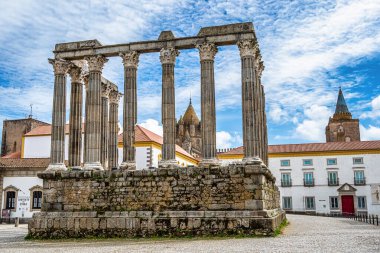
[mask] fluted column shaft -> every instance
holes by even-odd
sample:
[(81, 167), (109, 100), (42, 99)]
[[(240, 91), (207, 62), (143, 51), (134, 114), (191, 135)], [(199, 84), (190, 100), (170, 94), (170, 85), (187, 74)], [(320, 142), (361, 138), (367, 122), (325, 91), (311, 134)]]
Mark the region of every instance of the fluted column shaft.
[(120, 54), (123, 60), (124, 68), (124, 94), (123, 109), (123, 161), (120, 167), (123, 169), (135, 169), (136, 164), (135, 159), (135, 149), (134, 145), (135, 139), (135, 127), (137, 123), (137, 72), (138, 60), (139, 54), (135, 51), (131, 51), (124, 53)]
[(161, 50), (160, 54), (160, 58), (162, 65), (162, 114), (163, 134), (162, 157), (162, 161), (160, 161), (160, 166), (167, 166), (171, 165), (173, 166), (177, 165), (175, 153), (175, 133), (176, 129), (175, 110), (175, 94), (174, 71), (174, 67), (176, 58), (179, 54), (178, 50), (171, 48), (166, 48)]
[(47, 170), (66, 170), (66, 167), (64, 163), (65, 157), (65, 132), (66, 110), (66, 74), (68, 70), (69, 66), (68, 62), (58, 59), (49, 59), (49, 63), (53, 65), (55, 77), (54, 86), (52, 121), (51, 146), (50, 164)]
[(82, 111), (83, 89), (83, 84), (81, 78), (81, 68), (74, 65), (72, 65), (69, 72), (71, 79), (71, 89), (70, 108), (69, 131), (69, 152), (68, 163), (69, 167), (74, 168), (80, 168), (81, 166), (82, 126)]
[(110, 91), (110, 86), (106, 84), (102, 84), (101, 105), (101, 156), (100, 160), (102, 165), (104, 169), (108, 169), (108, 135), (109, 131), (108, 129), (109, 125), (108, 120), (109, 122), (108, 115), (108, 110), (109, 98), (108, 98)]
[(259, 104), (259, 91), (256, 78), (255, 67), (255, 58), (257, 50), (257, 46), (255, 42), (250, 40), (245, 40), (238, 43), (241, 57), (242, 91), (243, 136), (244, 154), (244, 159), (247, 160), (260, 156), (259, 151), (259, 125), (260, 125), (258, 112)]
[(101, 72), (105, 62), (107, 61), (105, 57), (99, 56), (95, 56), (93, 57), (86, 58), (89, 66), (89, 80), (87, 104), (86, 127), (86, 147), (87, 149), (85, 165), (85, 169), (90, 169), (88, 170), (97, 169), (102, 170), (103, 168), (100, 162), (101, 148), (101, 91)]
[(214, 68), (214, 57), (217, 52), (217, 48), (214, 44), (210, 43), (204, 43), (196, 46), (198, 49), (200, 54), (201, 70), (201, 117), (202, 139), (202, 156), (203, 158), (200, 165), (214, 164), (218, 163), (216, 156), (216, 124), (215, 101), (215, 91)]
[(119, 102), (121, 95), (122, 94), (117, 91), (111, 91), (110, 94), (109, 115), (109, 154), (108, 158), (109, 164), (108, 163), (109, 169), (117, 168), (118, 166), (118, 112)]

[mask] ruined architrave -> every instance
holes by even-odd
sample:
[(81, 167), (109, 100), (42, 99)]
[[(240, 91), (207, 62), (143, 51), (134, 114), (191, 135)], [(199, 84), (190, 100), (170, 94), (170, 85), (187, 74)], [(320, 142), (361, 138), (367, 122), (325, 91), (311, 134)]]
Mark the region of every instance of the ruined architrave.
[[(174, 235), (255, 234), (271, 235), (286, 217), (279, 204), (279, 192), (272, 174), (265, 164), (268, 160), (264, 88), (260, 81), (264, 67), (252, 22), (236, 24), (202, 28), (195, 37), (175, 38), (171, 31), (163, 31), (157, 40), (115, 45), (102, 45), (96, 40), (57, 44), (55, 48), (55, 60), (51, 60), (55, 73), (51, 163), (46, 171), (38, 175), (44, 180), (42, 212), (35, 214), (29, 226), (29, 235), (33, 237), (135, 236)], [(214, 59), (218, 47), (237, 44), (241, 55), (244, 159), (240, 164), (221, 166), (216, 158), (216, 132)], [(162, 114), (163, 134), (162, 157), (157, 170), (135, 170), (134, 128), (137, 118), (137, 102), (136, 97), (138, 56), (143, 53), (159, 52), (162, 69)], [(175, 155), (176, 129), (175, 110), (175, 91), (174, 70), (179, 51), (194, 48), (199, 50), (201, 66), (201, 104), (202, 160), (199, 167), (178, 167)], [(69, 61), (87, 60), (89, 68), (86, 103), (85, 152), (84, 169), (66, 173), (64, 163), (64, 148), (65, 77)], [(106, 57), (119, 56), (123, 58), (125, 95), (123, 105), (124, 144), (122, 170), (117, 170), (117, 119), (118, 103), (121, 95), (116, 88), (104, 93), (101, 101), (102, 69), (107, 61)], [(190, 113), (189, 125), (194, 126), (201, 123), (192, 117), (195, 113)], [(70, 141), (71, 150), (75, 150), (76, 141)], [(107, 156), (111, 170), (105, 171)], [(70, 123), (77, 124), (78, 115), (74, 113), (75, 117)], [(189, 142), (190, 134), (185, 134), (185, 142)], [(101, 145), (108, 143), (108, 149)]]

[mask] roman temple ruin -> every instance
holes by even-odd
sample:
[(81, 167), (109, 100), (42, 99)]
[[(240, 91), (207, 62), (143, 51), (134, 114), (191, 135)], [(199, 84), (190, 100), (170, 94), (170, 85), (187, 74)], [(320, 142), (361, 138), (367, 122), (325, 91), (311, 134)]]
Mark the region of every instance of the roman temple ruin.
[[(103, 45), (96, 40), (57, 44), (54, 52), (55, 58), (48, 61), (53, 65), (55, 74), (53, 105), (51, 147), (51, 162), (47, 169), (38, 175), (44, 181), (42, 211), (34, 215), (29, 225), (29, 236), (36, 237), (128, 236), (187, 235), (230, 234), (242, 233), (271, 235), (286, 217), (279, 204), (279, 192), (272, 174), (266, 166), (268, 162), (268, 151), (264, 93), (261, 77), (264, 67), (252, 22), (202, 28), (197, 36), (178, 38), (170, 31), (162, 31), (157, 40), (114, 45)], [(238, 45), (241, 58), (244, 159), (240, 162), (221, 167), (216, 155), (215, 81), (214, 76), (214, 58), (221, 46)], [(163, 135), (162, 158), (157, 169), (135, 170), (135, 126), (137, 122), (137, 75), (139, 54), (159, 52), (162, 69), (162, 115)], [(176, 58), (180, 56), (180, 50), (193, 49), (199, 50), (201, 70), (201, 133), (202, 147), (199, 166), (179, 167), (175, 156), (176, 134), (175, 99), (175, 82), (174, 71)], [(109, 57), (121, 57), (124, 67), (123, 132), (123, 163), (117, 165), (117, 120), (118, 102), (121, 96), (116, 85), (102, 85), (102, 70)], [(67, 168), (64, 159), (64, 131), (66, 116), (66, 74), (71, 76), (69, 159)], [(83, 166), (80, 157), (81, 144), (82, 92), (84, 82), (86, 87)]]

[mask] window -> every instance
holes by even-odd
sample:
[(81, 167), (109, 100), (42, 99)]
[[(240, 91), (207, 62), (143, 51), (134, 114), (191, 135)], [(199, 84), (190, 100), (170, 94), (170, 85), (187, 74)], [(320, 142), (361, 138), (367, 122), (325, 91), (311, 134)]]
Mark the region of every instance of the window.
[(311, 159), (303, 159), (303, 166), (312, 166), (313, 164), (313, 160)]
[(291, 178), (291, 174), (289, 173), (282, 173), (281, 176), (281, 186), (284, 187), (288, 187), (292, 186)]
[(42, 191), (34, 191), (33, 194), (33, 202), (32, 209), (41, 209), (42, 195)]
[(283, 209), (289, 210), (292, 209), (292, 197), (283, 197)]
[(335, 158), (328, 158), (327, 161), (327, 165), (337, 165), (337, 159)]
[(311, 210), (315, 209), (315, 198), (313, 197), (305, 197), (305, 208), (309, 210)]
[(330, 209), (339, 209), (338, 198), (339, 197), (333, 196), (335, 197), (330, 197)]
[(353, 164), (363, 164), (363, 158), (361, 157), (355, 157), (357, 158), (353, 158)]
[(304, 175), (304, 186), (314, 186), (314, 183), (313, 172), (305, 172)]
[(361, 209), (366, 209), (366, 197), (364, 196), (359, 196), (357, 197), (358, 199), (358, 208)]
[(328, 185), (331, 186), (335, 186), (339, 185), (338, 172), (334, 171), (330, 171), (329, 173), (328, 171)]
[(15, 209), (16, 193), (15, 191), (7, 191), (6, 194), (6, 209)]
[(358, 170), (354, 171), (354, 184), (357, 185), (365, 185), (365, 180), (364, 171), (362, 170)]
[(281, 165), (282, 166), (290, 166), (290, 160), (282, 160), (280, 161)]

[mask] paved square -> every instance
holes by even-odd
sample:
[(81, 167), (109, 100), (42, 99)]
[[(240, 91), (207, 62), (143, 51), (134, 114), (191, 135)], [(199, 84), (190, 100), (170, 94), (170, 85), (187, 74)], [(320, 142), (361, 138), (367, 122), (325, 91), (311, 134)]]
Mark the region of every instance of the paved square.
[(174, 239), (157, 240), (147, 239), (123, 239), (79, 240), (57, 241), (50, 240), (40, 241), (25, 241), (23, 239), (27, 232), (27, 225), (21, 225), (18, 229), (11, 225), (0, 225), (0, 252), (37, 252), (41, 253), (46, 252), (52, 252), (56, 253), (61, 252), (97, 252), (101, 253), (108, 252), (215, 252), (380, 252), (380, 226), (375, 226), (343, 218), (338, 218), (320, 217), (296, 215), (287, 215), (290, 225), (284, 230), (284, 234), (274, 238), (217, 239)]

